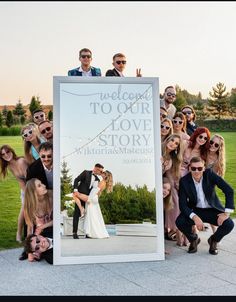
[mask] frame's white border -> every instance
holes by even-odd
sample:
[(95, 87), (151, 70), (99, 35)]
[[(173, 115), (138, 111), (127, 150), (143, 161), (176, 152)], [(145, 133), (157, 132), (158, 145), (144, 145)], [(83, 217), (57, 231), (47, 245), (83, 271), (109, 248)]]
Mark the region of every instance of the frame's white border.
[[(160, 122), (159, 80), (159, 78), (144, 77), (140, 78), (128, 77), (79, 77), (53, 76), (53, 121), (54, 149), (53, 153), (54, 161), (54, 175), (53, 179), (54, 185), (53, 196), (54, 204), (53, 208), (54, 214), (54, 252), (53, 261), (55, 265), (62, 264), (74, 264), (97, 263), (130, 262), (139, 261), (165, 260), (164, 245), (164, 233), (163, 210), (162, 185), (162, 169), (160, 160), (161, 156)], [(59, 148), (60, 144), (60, 83), (90, 83), (92, 82), (97, 83), (113, 83), (139, 84), (139, 83), (152, 85), (153, 92), (153, 96), (154, 146), (155, 172), (156, 203), (157, 231), (157, 253), (135, 254), (112, 255), (92, 256), (61, 257), (61, 251), (60, 224), (60, 202), (55, 202), (60, 200), (60, 171), (61, 167), (60, 160), (60, 152)]]

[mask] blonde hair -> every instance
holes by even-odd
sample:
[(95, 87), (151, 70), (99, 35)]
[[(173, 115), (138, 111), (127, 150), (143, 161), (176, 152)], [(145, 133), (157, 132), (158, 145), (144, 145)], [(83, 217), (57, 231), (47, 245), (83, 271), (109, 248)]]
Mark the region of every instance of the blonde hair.
[[(162, 144), (162, 155), (165, 161), (166, 160), (172, 159), (172, 166), (171, 168), (175, 177), (179, 178), (180, 176), (180, 167), (183, 160), (183, 144), (180, 135), (176, 134), (171, 134), (173, 135), (168, 136), (164, 142)], [(179, 144), (175, 151), (167, 152), (167, 145), (173, 138), (178, 138), (179, 140)]]
[(163, 185), (168, 183), (169, 185), (170, 183), (170, 193), (164, 198), (163, 199), (164, 206), (164, 210), (167, 211), (172, 209), (174, 205), (172, 200), (171, 191), (171, 184), (170, 180), (166, 177), (163, 177)]
[(161, 125), (165, 122), (167, 122), (170, 127), (169, 132), (165, 137), (161, 137), (162, 143), (169, 135), (173, 134), (173, 125), (171, 119), (167, 118), (165, 118), (161, 121)]
[(176, 112), (172, 120), (173, 126), (174, 128), (174, 124), (173, 120), (178, 117), (179, 118), (180, 118), (182, 122), (183, 120), (183, 126), (181, 130), (182, 132), (186, 133), (186, 119), (185, 115), (181, 112)]
[(111, 172), (107, 170), (105, 172), (104, 170), (105, 178), (104, 178), (106, 185), (106, 192), (109, 193), (113, 191), (113, 177)]
[[(36, 218), (39, 207), (39, 200), (37, 195), (35, 181), (36, 183), (37, 178), (33, 178), (29, 180), (28, 180), (26, 184), (24, 200), (24, 215), (27, 226), (28, 225), (32, 227), (36, 224)], [(44, 196), (44, 198), (42, 202), (40, 202), (40, 205), (42, 205), (43, 211), (46, 214), (50, 215), (52, 211), (52, 206), (50, 200), (49, 193), (47, 192)]]
[(211, 139), (218, 138), (219, 140), (220, 141), (218, 150), (216, 152), (217, 156), (217, 160), (215, 164), (214, 164), (212, 168), (215, 173), (222, 177), (224, 177), (225, 173), (226, 166), (225, 153), (225, 142), (224, 138), (220, 135), (219, 134), (215, 134)]
[[(30, 141), (26, 141), (22, 136), (22, 138), (24, 142), (24, 150), (26, 162), (27, 161), (30, 165), (33, 161), (34, 163), (34, 158), (33, 158), (31, 149), (32, 143)], [(27, 130), (32, 130), (33, 134), (37, 135), (36, 136), (37, 141), (40, 145), (41, 142), (39, 136), (40, 138), (40, 134), (37, 126), (33, 123), (29, 123), (21, 129), (21, 135), (23, 135), (24, 130), (29, 129)]]

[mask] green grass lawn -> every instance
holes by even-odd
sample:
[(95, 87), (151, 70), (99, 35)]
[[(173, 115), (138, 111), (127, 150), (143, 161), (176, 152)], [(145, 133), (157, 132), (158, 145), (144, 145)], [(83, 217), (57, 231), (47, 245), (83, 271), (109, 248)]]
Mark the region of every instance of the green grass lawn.
[[(8, 177), (4, 180), (0, 180), (0, 245), (0, 250), (10, 248), (20, 247), (21, 245), (15, 241), (17, 226), (17, 220), (21, 205), (20, 196), (20, 189), (18, 183), (14, 177), (9, 173)], [(226, 170), (225, 179), (235, 190), (236, 186), (236, 156), (235, 149), (236, 133), (232, 132), (222, 132), (221, 135), (225, 138), (226, 148)], [(15, 149), (17, 155), (23, 155), (23, 144), (21, 136), (0, 136), (0, 147), (4, 144), (8, 144)], [(219, 191), (218, 191), (220, 199), (224, 202), (224, 195)], [(235, 214), (232, 214), (232, 218), (236, 216)]]

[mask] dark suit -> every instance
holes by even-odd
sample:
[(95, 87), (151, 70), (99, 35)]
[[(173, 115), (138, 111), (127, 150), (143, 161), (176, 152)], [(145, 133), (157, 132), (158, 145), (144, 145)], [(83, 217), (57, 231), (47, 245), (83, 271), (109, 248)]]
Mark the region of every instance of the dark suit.
[[(80, 70), (79, 72), (79, 67), (68, 71), (68, 76), (82, 76), (82, 72)], [(101, 72), (100, 68), (92, 67), (91, 66), (91, 70), (92, 76), (101, 76)]]
[(191, 136), (198, 127), (195, 123), (193, 124), (189, 124), (191, 123), (187, 122), (186, 127), (186, 131), (189, 136)]
[[(179, 207), (181, 212), (176, 221), (176, 225), (180, 231), (184, 233), (190, 242), (196, 239), (197, 235), (192, 233), (192, 225), (194, 225), (194, 221), (189, 217), (191, 213), (195, 213), (200, 217), (202, 221), (215, 225), (217, 225), (218, 214), (225, 212), (225, 209), (234, 209), (234, 192), (231, 186), (226, 183), (223, 178), (219, 176), (210, 169), (206, 169), (203, 173), (203, 177), (202, 186), (205, 197), (211, 208), (197, 208), (197, 194), (193, 179), (191, 173), (189, 173), (180, 179), (179, 188)], [(218, 242), (233, 229), (234, 225), (233, 221), (229, 218), (224, 221), (224, 223), (218, 227), (214, 235), (214, 239)], [(215, 191), (215, 186), (221, 189), (225, 195), (225, 207), (221, 203)]]
[(111, 76), (120, 77), (120, 75), (116, 69), (115, 68), (111, 70), (107, 70), (106, 74), (104, 75), (107, 76)]
[[(90, 186), (92, 175), (92, 171), (84, 170), (79, 176), (75, 178), (73, 188), (78, 190), (78, 192), (83, 193), (87, 195), (89, 195), (90, 192), (92, 188), (90, 188)], [(75, 202), (75, 208), (73, 218), (73, 233), (77, 233), (78, 228), (78, 224), (79, 218), (81, 214), (79, 208)], [(85, 202), (81, 201), (81, 203), (84, 207), (85, 206)], [(94, 179), (99, 180), (99, 179), (96, 175)]]
[(35, 178), (39, 179), (46, 187), (48, 189), (53, 189), (49, 187), (46, 175), (41, 159), (39, 159), (34, 162), (27, 168), (27, 172), (26, 181), (31, 180), (29, 179)]
[[(43, 259), (45, 259), (49, 264), (53, 264), (53, 247), (40, 254), (40, 260)], [(53, 238), (53, 234), (46, 236), (42, 234), (42, 236), (52, 239)]]

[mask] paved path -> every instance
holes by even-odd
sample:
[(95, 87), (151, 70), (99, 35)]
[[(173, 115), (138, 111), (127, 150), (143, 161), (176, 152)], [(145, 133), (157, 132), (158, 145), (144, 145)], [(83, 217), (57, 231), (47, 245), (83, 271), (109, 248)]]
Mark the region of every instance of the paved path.
[(200, 232), (201, 243), (196, 254), (187, 254), (187, 247), (177, 247), (175, 242), (165, 241), (166, 249), (171, 252), (164, 261), (146, 262), (115, 263), (54, 266), (47, 264), (44, 260), (40, 262), (31, 263), (27, 261), (19, 261), (18, 257), (23, 249), (13, 249), (0, 252), (0, 295), (25, 295), (29, 296), (42, 295), (50, 296), (59, 295), (73, 295), (92, 296), (119, 295), (123, 296), (134, 295), (138, 296), (187, 295), (199, 296), (210, 295), (227, 295), (231, 296), (236, 295), (236, 226), (233, 231), (223, 239), (219, 246), (219, 254), (215, 256), (208, 253), (208, 248), (207, 239), (211, 234), (210, 228), (205, 232)]

